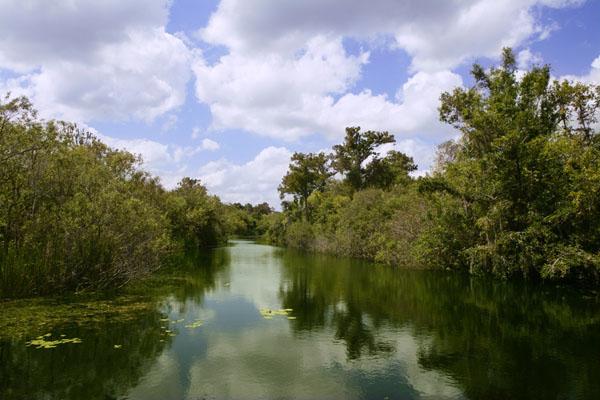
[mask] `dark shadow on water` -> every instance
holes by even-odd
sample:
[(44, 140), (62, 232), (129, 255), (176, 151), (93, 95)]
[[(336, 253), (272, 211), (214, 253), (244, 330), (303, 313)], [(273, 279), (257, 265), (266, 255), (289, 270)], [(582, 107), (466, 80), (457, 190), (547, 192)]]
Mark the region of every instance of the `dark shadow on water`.
[(283, 306), (297, 310), (298, 319), (291, 327), (296, 333), (309, 332), (330, 327), (335, 333), (334, 340), (345, 342), (347, 359), (355, 359), (374, 354), (384, 357), (395, 349), (382, 332), (393, 329), (408, 329), (419, 343), (418, 362), (423, 369), (441, 372), (459, 383), (468, 398), (600, 398), (600, 302), (598, 297), (591, 298), (575, 288), (564, 288), (542, 283), (506, 282), (434, 270), (400, 270), (356, 260), (292, 252), (286, 252), (283, 258), (284, 277), (279, 291)]

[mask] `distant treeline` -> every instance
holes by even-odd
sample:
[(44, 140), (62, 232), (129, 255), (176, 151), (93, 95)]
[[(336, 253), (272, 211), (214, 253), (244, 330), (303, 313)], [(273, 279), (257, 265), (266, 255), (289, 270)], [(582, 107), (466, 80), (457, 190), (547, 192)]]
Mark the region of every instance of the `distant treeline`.
[(476, 64), (472, 71), (474, 86), (441, 94), (440, 119), (461, 131), (461, 138), (439, 145), (434, 168), (426, 177), (412, 178), (410, 173), (416, 169), (412, 158), (394, 150), (383, 155), (378, 152), (381, 145), (395, 141), (387, 132), (361, 132), (359, 127), (347, 128), (344, 142), (333, 147), (331, 155), (294, 153), (290, 167), (279, 188), (282, 199), (291, 196), (292, 200), (283, 202), (284, 212), (270, 215), (267, 236), (272, 242), (298, 248), (372, 259), (392, 264), (432, 266), (468, 271), (474, 274), (489, 273), (497, 276), (575, 280), (595, 285), (600, 281), (600, 140), (598, 133), (598, 119), (600, 108), (600, 87), (551, 79), (549, 66), (535, 67), (528, 71), (518, 71), (512, 50), (504, 49), (502, 65), (487, 70)]
[(272, 212), (267, 204), (252, 206), (224, 205), (217, 196), (210, 196), (197, 179), (184, 178), (174, 190), (165, 190), (156, 178), (140, 168), (141, 159), (125, 151), (111, 149), (88, 132), (78, 129), (75, 125), (63, 122), (40, 120), (30, 102), (25, 97), (15, 98), (6, 97), (0, 104), (0, 298), (71, 291), (89, 287), (96, 288), (119, 287), (160, 267), (171, 252), (178, 249), (207, 247), (223, 244), (230, 235), (254, 235), (262, 233), (258, 225), (262, 216)]

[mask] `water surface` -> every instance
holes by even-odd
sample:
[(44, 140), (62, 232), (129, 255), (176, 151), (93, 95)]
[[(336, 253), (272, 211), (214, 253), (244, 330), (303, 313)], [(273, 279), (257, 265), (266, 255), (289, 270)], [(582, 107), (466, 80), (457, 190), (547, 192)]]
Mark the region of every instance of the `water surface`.
[[(112, 295), (0, 302), (0, 399), (174, 399), (343, 398), (347, 399), (478, 398), (600, 398), (600, 302), (596, 293), (545, 285), (501, 282), (442, 271), (396, 269), (361, 261), (300, 253), (238, 240), (234, 245), (180, 258), (172, 271), (159, 274), (128, 292)], [(82, 343), (60, 342), (77, 338)]]

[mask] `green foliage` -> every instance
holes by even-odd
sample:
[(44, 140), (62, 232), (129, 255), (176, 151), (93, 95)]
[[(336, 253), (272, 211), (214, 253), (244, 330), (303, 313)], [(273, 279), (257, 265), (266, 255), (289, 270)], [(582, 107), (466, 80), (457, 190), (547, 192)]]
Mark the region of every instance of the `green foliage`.
[[(440, 119), (458, 129), (463, 134), (460, 139), (443, 143), (439, 146), (432, 174), (415, 182), (408, 174), (416, 169), (412, 159), (401, 153), (389, 152), (382, 158), (377, 151), (378, 147), (395, 141), (387, 132), (360, 132), (360, 127), (347, 128), (344, 143), (333, 147), (332, 168), (342, 176), (342, 180), (330, 180), (320, 191), (308, 192), (302, 199), (284, 203), (284, 222), (278, 221), (278, 231), (284, 230), (285, 243), (302, 243), (303, 248), (395, 263), (415, 263), (467, 270), (472, 274), (487, 273), (506, 278), (516, 275), (556, 279), (575, 279), (592, 284), (600, 283), (600, 141), (597, 130), (600, 107), (600, 90), (599, 86), (552, 81), (549, 67), (535, 67), (524, 73), (517, 71), (514, 55), (510, 49), (504, 49), (502, 65), (487, 70), (475, 64), (472, 71), (475, 82), (471, 88), (459, 88), (441, 95)], [(293, 225), (300, 219), (299, 210), (311, 209), (310, 229)]]
[[(390, 151), (382, 158), (378, 152), (379, 146), (396, 141), (389, 133), (369, 131), (361, 133), (359, 127), (346, 128), (346, 137), (344, 143), (333, 147), (334, 155), (329, 157), (332, 166), (328, 166), (328, 158), (322, 152), (318, 155), (295, 153), (288, 172), (279, 188), (282, 199), (285, 194), (294, 194), (293, 200), (282, 202), (283, 214), (268, 220), (269, 226), (266, 236), (271, 242), (297, 248), (374, 259), (384, 262), (416, 262), (411, 247), (399, 248), (414, 240), (413, 236), (400, 228), (405, 220), (419, 232), (424, 209), (408, 205), (423, 204), (424, 198), (416, 202), (406, 196), (408, 192), (415, 194), (413, 180), (408, 174), (417, 169), (411, 158), (397, 151)], [(341, 180), (331, 178), (336, 172), (343, 176)]]
[(535, 67), (518, 78), (513, 54), (507, 48), (502, 66), (486, 72), (476, 64), (473, 69), (475, 84), (472, 88), (458, 88), (441, 96), (440, 119), (459, 129), (463, 135), (459, 141), (441, 149), (435, 175), (421, 183), (422, 192), (431, 194), (434, 206), (430, 214), (434, 226), (421, 240), (428, 263), (445, 263), (456, 268), (468, 268), (472, 272), (487, 272), (506, 277), (516, 274), (554, 278), (586, 278), (587, 282), (597, 280), (600, 275), (598, 260), (600, 247), (600, 206), (598, 194), (600, 187), (600, 150), (597, 133), (593, 128), (600, 108), (600, 92), (597, 86), (551, 81), (549, 67)]
[(397, 177), (401, 179), (416, 168), (411, 158), (399, 152), (389, 152), (385, 159), (380, 158), (376, 148), (382, 145), (395, 142), (394, 137), (387, 132), (381, 132), (369, 131), (361, 133), (359, 127), (347, 127), (344, 143), (333, 146), (333, 169), (344, 176), (344, 182), (355, 191), (371, 186), (387, 188), (395, 182)]
[(283, 177), (282, 182), (278, 189), (282, 200), (286, 194), (290, 194), (294, 196), (294, 202), (301, 203), (306, 221), (310, 221), (310, 212), (308, 202), (308, 198), (314, 191), (323, 190), (328, 180), (332, 174), (329, 170), (328, 165), (328, 159), (324, 153), (312, 154), (294, 153), (291, 159), (290, 169), (287, 174)]
[(285, 244), (290, 247), (302, 250), (310, 250), (314, 239), (314, 234), (312, 226), (308, 221), (299, 220), (293, 222), (286, 227), (285, 238)]
[(239, 237), (252, 237), (261, 236), (265, 234), (269, 228), (269, 223), (267, 218), (273, 211), (271, 207), (266, 202), (254, 206), (249, 203), (243, 205), (236, 203), (225, 206), (225, 216), (227, 231), (231, 235)]
[(167, 195), (166, 204), (167, 215), (171, 223), (173, 238), (187, 248), (198, 248), (217, 245), (226, 241), (225, 222), (223, 216), (224, 212), (223, 207), (218, 197), (208, 195), (205, 187), (201, 185), (199, 180), (188, 178), (183, 178), (178, 187)]
[(69, 123), (39, 120), (30, 102), (24, 97), (11, 99), (8, 95), (0, 105), (0, 297), (30, 295), (92, 287), (102, 288), (121, 286), (160, 267), (165, 255), (178, 244), (199, 247), (216, 244), (224, 240), (225, 234), (221, 203), (216, 197), (208, 195), (198, 181), (185, 178), (176, 190), (166, 193), (157, 179), (140, 169), (141, 159), (129, 153), (109, 148), (90, 134)]

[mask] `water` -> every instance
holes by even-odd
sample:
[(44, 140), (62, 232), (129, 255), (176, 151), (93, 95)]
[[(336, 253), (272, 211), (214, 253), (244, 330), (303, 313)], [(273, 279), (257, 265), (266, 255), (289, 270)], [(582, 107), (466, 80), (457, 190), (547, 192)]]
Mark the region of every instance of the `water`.
[[(223, 399), (296, 398), (300, 399), (507, 398), (600, 398), (600, 301), (596, 293), (552, 286), (504, 282), (472, 278), (451, 272), (395, 269), (366, 262), (316, 255), (308, 255), (238, 240), (235, 245), (181, 258), (174, 273), (158, 275), (125, 294), (6, 302), (0, 304), (0, 399)], [(77, 337), (82, 343), (53, 343), (49, 343)], [(44, 334), (35, 346), (26, 344)]]

